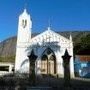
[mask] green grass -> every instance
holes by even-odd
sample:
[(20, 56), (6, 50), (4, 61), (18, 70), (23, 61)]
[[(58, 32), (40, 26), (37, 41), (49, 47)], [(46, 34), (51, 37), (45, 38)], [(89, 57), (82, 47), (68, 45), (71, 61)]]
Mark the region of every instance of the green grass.
[(0, 56), (0, 62), (9, 62), (14, 63), (15, 61), (15, 56)]

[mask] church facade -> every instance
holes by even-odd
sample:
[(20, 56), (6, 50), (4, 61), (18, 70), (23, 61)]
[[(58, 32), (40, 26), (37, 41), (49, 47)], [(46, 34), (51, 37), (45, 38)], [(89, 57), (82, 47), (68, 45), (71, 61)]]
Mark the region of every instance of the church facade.
[(70, 70), (70, 75), (73, 79), (74, 75), (74, 68), (73, 51), (73, 43), (71, 35), (70, 34), (70, 38), (68, 39), (53, 31), (52, 31), (50, 27), (46, 28), (48, 29), (43, 32), (44, 33), (39, 34), (32, 38), (31, 36), (32, 34), (32, 21), (30, 16), (27, 12), (25, 8), (23, 12), (19, 17), (18, 30), (17, 40), (16, 51), (15, 69), (15, 72), (25, 73), (29, 73), (29, 65), (30, 67), (29, 63), (29, 59), (28, 57), (33, 49), (34, 52), (36, 56), (37, 54), (37, 58), (35, 64), (35, 72), (37, 75), (48, 74), (55, 76), (58, 75), (59, 77), (63, 77), (64, 75), (64, 67), (62, 56), (64, 55), (66, 48), (69, 54), (70, 56), (71, 54), (70, 62), (70, 66), (69, 64)]

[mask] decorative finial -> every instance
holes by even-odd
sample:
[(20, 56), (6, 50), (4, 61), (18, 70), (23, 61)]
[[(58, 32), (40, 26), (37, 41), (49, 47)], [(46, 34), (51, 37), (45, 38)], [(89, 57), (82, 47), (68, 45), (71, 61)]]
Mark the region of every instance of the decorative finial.
[(24, 8), (24, 12), (26, 12), (26, 8)]
[[(26, 10), (27, 9), (27, 3), (25, 2), (25, 4), (24, 4), (24, 12), (28, 11)], [(26, 1), (26, 0), (25, 0)]]
[(69, 38), (71, 42), (72, 40), (72, 36), (70, 31), (70, 37)]
[(51, 28), (51, 23), (49, 18), (48, 22), (49, 26), (48, 25), (48, 30), (52, 29)]
[(49, 26), (48, 29), (49, 30), (51, 30)]

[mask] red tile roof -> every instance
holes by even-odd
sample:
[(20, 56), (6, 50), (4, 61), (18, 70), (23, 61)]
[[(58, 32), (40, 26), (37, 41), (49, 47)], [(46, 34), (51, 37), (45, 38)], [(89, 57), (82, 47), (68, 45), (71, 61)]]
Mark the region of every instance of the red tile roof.
[(76, 58), (77, 56), (80, 60), (81, 61), (90, 61), (90, 55), (76, 55)]

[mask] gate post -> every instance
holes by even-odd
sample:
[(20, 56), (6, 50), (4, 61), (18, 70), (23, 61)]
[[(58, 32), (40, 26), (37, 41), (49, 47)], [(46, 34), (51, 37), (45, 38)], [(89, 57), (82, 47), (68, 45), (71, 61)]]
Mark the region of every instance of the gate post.
[(35, 62), (37, 58), (37, 56), (35, 55), (33, 50), (32, 50), (30, 55), (28, 56), (29, 58), (29, 80), (32, 86), (33, 85), (34, 87), (36, 78), (35, 73)]
[(70, 59), (71, 57), (68, 53), (67, 49), (66, 48), (64, 55), (62, 56), (63, 60), (64, 70), (64, 84), (65, 86), (69, 86), (70, 84)]

